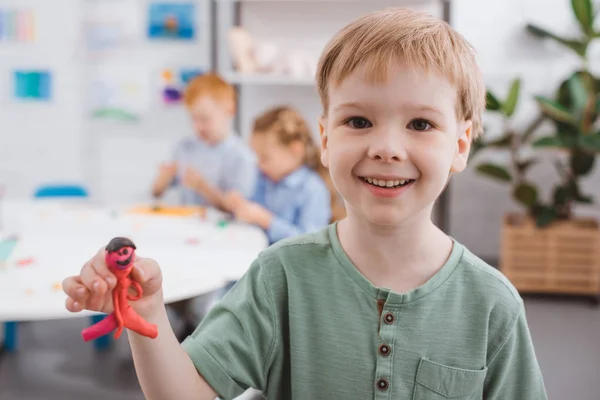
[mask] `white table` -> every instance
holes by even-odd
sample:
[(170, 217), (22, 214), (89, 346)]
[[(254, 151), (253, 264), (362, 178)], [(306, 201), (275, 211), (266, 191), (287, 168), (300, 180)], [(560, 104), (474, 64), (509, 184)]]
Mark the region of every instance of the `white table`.
[(0, 243), (7, 235), (18, 234), (18, 242), (4, 265), (0, 265), (0, 321), (26, 321), (73, 318), (93, 314), (89, 312), (71, 313), (65, 309), (65, 295), (59, 285), (64, 278), (78, 273), (85, 262), (116, 235), (130, 237), (136, 245), (140, 256), (153, 258), (161, 265), (164, 282), (163, 287), (166, 303), (193, 297), (217, 290), (230, 280), (237, 280), (243, 275), (260, 251), (268, 246), (268, 240), (260, 228), (229, 221), (224, 227), (221, 223), (223, 215), (210, 209), (204, 218), (197, 216), (186, 217), (131, 213), (131, 206), (109, 207), (77, 201), (44, 201), (4, 201), (0, 206)]

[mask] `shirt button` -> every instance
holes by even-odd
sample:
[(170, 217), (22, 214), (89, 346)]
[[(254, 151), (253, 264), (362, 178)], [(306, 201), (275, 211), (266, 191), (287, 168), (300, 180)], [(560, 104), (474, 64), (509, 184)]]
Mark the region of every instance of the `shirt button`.
[(389, 384), (387, 380), (382, 378), (377, 381), (377, 388), (382, 391), (388, 390)]
[(389, 355), (391, 350), (389, 346), (385, 344), (383, 344), (379, 346), (379, 350), (380, 354), (384, 356), (388, 356)]
[(394, 315), (391, 313), (389, 312), (384, 315), (384, 319), (385, 323), (389, 325), (393, 323), (395, 319)]

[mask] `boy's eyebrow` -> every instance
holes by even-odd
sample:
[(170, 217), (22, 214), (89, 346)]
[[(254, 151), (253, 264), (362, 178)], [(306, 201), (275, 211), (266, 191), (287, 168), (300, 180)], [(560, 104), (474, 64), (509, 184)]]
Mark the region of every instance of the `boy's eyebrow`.
[(333, 109), (335, 111), (340, 110), (346, 108), (363, 108), (360, 103), (356, 102), (346, 102), (348, 103), (344, 103), (336, 105)]
[(437, 108), (432, 106), (421, 104), (418, 104), (414, 105), (407, 105), (407, 108), (409, 108), (415, 111), (427, 111), (439, 114), (443, 116), (444, 114)]
[[(403, 107), (404, 108), (410, 109), (414, 111), (427, 111), (435, 113), (443, 116), (444, 114), (437, 108), (429, 105), (423, 104), (408, 104)], [(345, 108), (366, 108), (358, 102), (348, 102), (337, 105), (333, 108), (334, 111), (338, 111)]]

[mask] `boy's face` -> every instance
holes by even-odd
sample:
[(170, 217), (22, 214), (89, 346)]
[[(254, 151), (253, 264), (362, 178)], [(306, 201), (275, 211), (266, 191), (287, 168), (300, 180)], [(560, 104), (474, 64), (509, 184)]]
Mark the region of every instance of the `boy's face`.
[(263, 173), (273, 181), (279, 181), (299, 167), (302, 163), (303, 159), (303, 146), (300, 142), (294, 143), (288, 146), (284, 146), (277, 138), (275, 133), (271, 132), (257, 132), (250, 137), (250, 145), (257, 157), (258, 166)]
[(231, 132), (231, 120), (233, 116), (233, 107), (229, 107), (225, 102), (216, 99), (211, 96), (199, 96), (189, 107), (189, 111), (195, 132), (198, 137), (209, 144), (215, 144), (226, 138)]
[(332, 87), (329, 92), (329, 113), (320, 121), (322, 132), (322, 161), (329, 169), (336, 187), (347, 203), (348, 215), (357, 217), (373, 224), (390, 227), (399, 226), (410, 220), (429, 218), (434, 203), (443, 190), (451, 173), (461, 172), (466, 166), (470, 145), (471, 121), (458, 121), (456, 115), (457, 91), (446, 78), (398, 63), (390, 67), (387, 82), (380, 84), (371, 84), (365, 79), (364, 70), (358, 68), (337, 87)]

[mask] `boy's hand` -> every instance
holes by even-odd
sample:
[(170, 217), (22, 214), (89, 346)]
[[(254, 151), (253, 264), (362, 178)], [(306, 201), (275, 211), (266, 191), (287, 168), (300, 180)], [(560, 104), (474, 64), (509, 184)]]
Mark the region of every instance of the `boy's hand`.
[(246, 201), (244, 197), (239, 192), (235, 191), (230, 191), (225, 194), (223, 202), (224, 204), (224, 208), (228, 211), (234, 213), (237, 209), (239, 207)]
[(201, 190), (205, 185), (205, 180), (195, 169), (191, 167), (187, 167), (184, 173), (183, 177), (182, 182), (187, 188), (197, 190)]
[(174, 162), (165, 162), (161, 164), (159, 168), (160, 174), (163, 176), (169, 177), (171, 178), (175, 176), (177, 171), (177, 164)]
[[(83, 266), (79, 275), (66, 278), (62, 283), (63, 291), (67, 294), (66, 307), (70, 312), (78, 312), (84, 310), (97, 311), (109, 314), (113, 311), (112, 292), (117, 282), (116, 278), (108, 268), (105, 261), (106, 250), (102, 248), (94, 257)], [(143, 317), (152, 314), (156, 309), (164, 304), (162, 296), (162, 275), (158, 264), (152, 259), (136, 257), (132, 273), (132, 278), (142, 285), (143, 295), (139, 300), (129, 303)]]
[(260, 205), (242, 198), (241, 200), (235, 209), (234, 212), (236, 219), (252, 224), (257, 225), (264, 229), (268, 229), (271, 224), (271, 221), (273, 216), (271, 212), (270, 212)]

